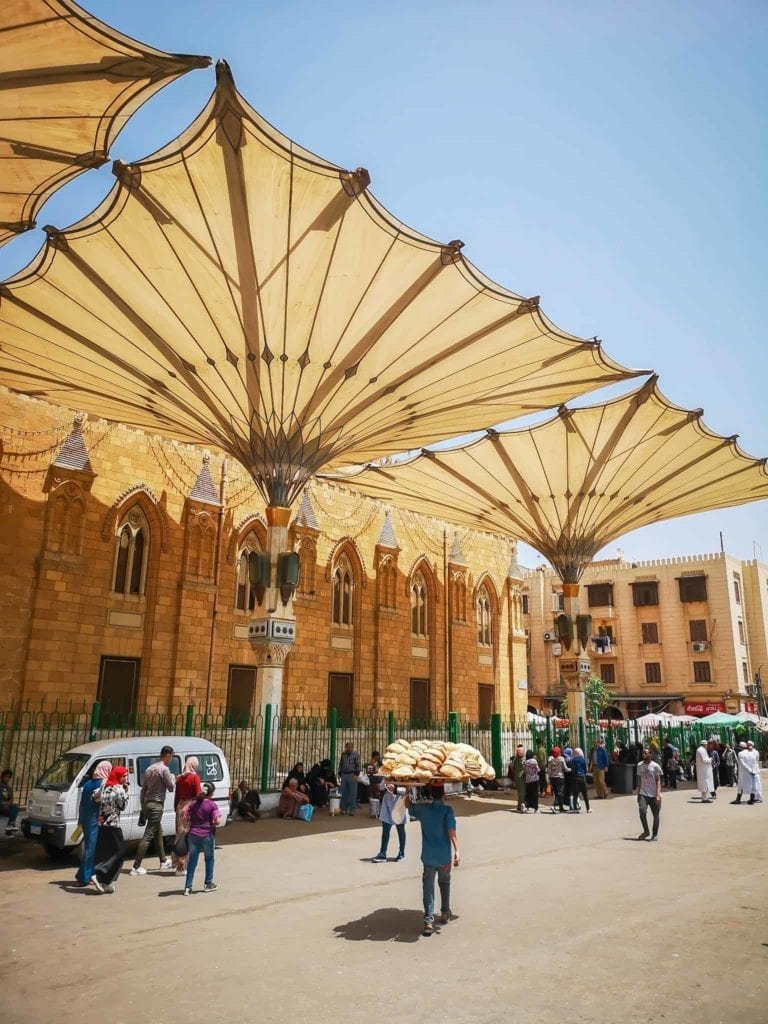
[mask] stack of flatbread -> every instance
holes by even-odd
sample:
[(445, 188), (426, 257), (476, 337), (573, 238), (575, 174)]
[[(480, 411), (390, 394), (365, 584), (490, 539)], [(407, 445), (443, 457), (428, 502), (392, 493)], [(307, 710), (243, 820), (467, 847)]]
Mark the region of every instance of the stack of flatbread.
[(380, 774), (398, 782), (416, 784), (426, 784), (435, 778), (453, 781), (483, 778), (489, 780), (495, 778), (495, 771), (486, 761), (480, 751), (468, 744), (431, 740), (418, 740), (410, 743), (406, 740), (398, 739), (389, 745), (384, 754)]

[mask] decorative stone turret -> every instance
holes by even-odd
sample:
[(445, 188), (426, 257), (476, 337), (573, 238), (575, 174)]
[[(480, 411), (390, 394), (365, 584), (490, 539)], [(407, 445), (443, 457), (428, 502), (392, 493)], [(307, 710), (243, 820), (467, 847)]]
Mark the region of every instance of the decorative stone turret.
[(377, 543), (377, 547), (399, 550), (399, 547), (395, 533), (390, 510), (386, 508), (385, 516)]
[(87, 418), (84, 413), (78, 413), (74, 419), (72, 428), (62, 445), (52, 463), (55, 467), (80, 471), (89, 474), (93, 474), (88, 451), (83, 436), (82, 430)]
[(210, 455), (207, 451), (203, 453), (201, 470), (192, 489), (189, 493), (188, 497), (191, 501), (220, 506), (221, 502), (217, 488), (212, 478), (210, 471)]

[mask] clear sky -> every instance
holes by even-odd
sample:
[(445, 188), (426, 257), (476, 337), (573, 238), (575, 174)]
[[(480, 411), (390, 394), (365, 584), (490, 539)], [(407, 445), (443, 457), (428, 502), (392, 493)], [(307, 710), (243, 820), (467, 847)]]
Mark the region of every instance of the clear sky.
[[(768, 178), (768, 4), (761, 0), (563, 2), (559, 0), (440, 0), (340, 3), (330, 0), (131, 0), (82, 0), (91, 12), (131, 35), (164, 49), (227, 58), (239, 88), (264, 116), (307, 148), (351, 169), (362, 164), (371, 171), (373, 192), (400, 219), (438, 240), (463, 239), (467, 257), (489, 276), (522, 295), (541, 295), (543, 309), (561, 328), (584, 337), (600, 336), (608, 353), (625, 365), (655, 369), (665, 396), (678, 405), (704, 408), (706, 425), (721, 434), (737, 434), (749, 455), (768, 456), (766, 313)], [(740, 557), (768, 557), (768, 501), (649, 527), (626, 536), (604, 551), (643, 559), (718, 550), (722, 530), (726, 549)], [(127, 161), (144, 157), (180, 132), (201, 108), (213, 84), (213, 69), (191, 73), (145, 105), (119, 138), (112, 155)], [(107, 165), (64, 188), (43, 210), (38, 223), (65, 227), (94, 208), (113, 182)], [(7, 276), (27, 263), (43, 239), (39, 229), (0, 250), (0, 275)]]

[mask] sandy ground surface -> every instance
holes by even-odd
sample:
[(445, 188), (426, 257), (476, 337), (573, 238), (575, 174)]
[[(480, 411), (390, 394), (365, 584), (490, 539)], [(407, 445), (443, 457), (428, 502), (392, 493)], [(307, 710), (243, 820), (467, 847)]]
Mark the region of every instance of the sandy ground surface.
[(6, 1024), (152, 1021), (259, 1022), (300, 1021), (334, 1024), (364, 1021), (540, 1024), (547, 1021), (765, 1024), (768, 1019), (768, 867), (766, 863), (766, 805), (731, 807), (728, 789), (714, 805), (702, 805), (688, 788), (664, 795), (660, 843), (639, 843), (636, 804), (632, 796), (594, 802), (591, 815), (516, 815), (502, 798), (455, 801), (463, 863), (453, 876), (452, 907), (457, 918), (430, 938), (420, 937), (420, 826), (409, 825), (406, 861), (374, 865), (380, 826), (369, 818), (317, 818), (311, 823), (275, 820), (235, 824), (222, 831), (216, 857), (218, 892), (182, 897), (178, 879), (153, 872), (142, 878), (123, 877), (113, 897), (72, 888), (73, 867), (51, 864), (37, 847), (21, 839), (0, 842), (0, 1019)]

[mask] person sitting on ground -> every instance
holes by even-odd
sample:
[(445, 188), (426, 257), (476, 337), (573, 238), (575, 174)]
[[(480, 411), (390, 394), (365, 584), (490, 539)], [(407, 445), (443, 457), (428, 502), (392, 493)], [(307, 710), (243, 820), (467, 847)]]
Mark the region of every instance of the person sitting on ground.
[(13, 776), (13, 772), (10, 768), (6, 768), (0, 776), (0, 814), (8, 817), (8, 821), (6, 829), (6, 836), (13, 836), (17, 831), (16, 821), (19, 813), (19, 805), (14, 802), (14, 797), (12, 785)]
[(230, 810), (233, 815), (236, 811), (242, 819), (254, 822), (261, 816), (259, 810), (261, 801), (258, 791), (250, 786), (247, 780), (241, 780), (231, 798)]
[(330, 759), (324, 759), (312, 767), (309, 775), (310, 797), (312, 804), (317, 808), (324, 807), (329, 803), (331, 790), (337, 786), (336, 777), (332, 771)]
[(286, 778), (284, 786), (292, 779), (296, 780), (298, 790), (308, 796), (309, 794), (309, 783), (308, 778), (304, 770), (304, 762), (297, 762)]
[(286, 781), (281, 793), (278, 804), (278, 816), (285, 818), (297, 818), (299, 810), (303, 805), (309, 802), (309, 797), (299, 790), (296, 777), (289, 777)]

